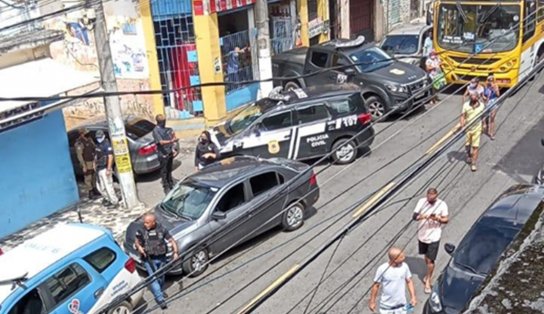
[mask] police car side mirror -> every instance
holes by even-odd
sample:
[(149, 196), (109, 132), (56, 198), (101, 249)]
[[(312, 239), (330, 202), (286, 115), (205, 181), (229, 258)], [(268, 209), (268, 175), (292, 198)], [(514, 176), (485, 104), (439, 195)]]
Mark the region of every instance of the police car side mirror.
[(351, 76), (355, 75), (355, 69), (351, 68), (353, 67), (348, 67), (350, 68), (346, 68), (344, 71), (344, 74), (348, 75), (346, 76)]
[(452, 255), (455, 250), (456, 246), (450, 243), (446, 243), (444, 246), (445, 251), (450, 255)]
[(226, 214), (223, 212), (216, 211), (212, 213), (212, 219), (217, 220), (221, 220), (226, 219)]

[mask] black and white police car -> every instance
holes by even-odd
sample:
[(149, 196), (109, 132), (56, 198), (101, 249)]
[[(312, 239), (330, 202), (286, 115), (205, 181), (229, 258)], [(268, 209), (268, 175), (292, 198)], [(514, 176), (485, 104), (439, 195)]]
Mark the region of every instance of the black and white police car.
[[(374, 130), (370, 124), (372, 117), (365, 106), (359, 87), (351, 84), (340, 85), (326, 85), (282, 92), (280, 87), (275, 89), (268, 98), (263, 98), (228, 117), (224, 122), (210, 130), (212, 140), (219, 148), (222, 158), (237, 155), (250, 155), (262, 157), (280, 157), (298, 160), (302, 160), (320, 157), (334, 150), (333, 158), (339, 165), (353, 162), (357, 157), (359, 149), (367, 147), (373, 142)], [(349, 140), (356, 134), (356, 139)]]

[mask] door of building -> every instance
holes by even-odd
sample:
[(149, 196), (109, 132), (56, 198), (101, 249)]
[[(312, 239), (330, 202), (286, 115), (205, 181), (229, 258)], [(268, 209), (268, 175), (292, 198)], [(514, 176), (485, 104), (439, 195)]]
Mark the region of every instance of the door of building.
[(369, 41), (374, 41), (373, 18), (373, 0), (350, 0), (350, 34), (352, 38), (356, 38), (357, 36), (362, 35)]

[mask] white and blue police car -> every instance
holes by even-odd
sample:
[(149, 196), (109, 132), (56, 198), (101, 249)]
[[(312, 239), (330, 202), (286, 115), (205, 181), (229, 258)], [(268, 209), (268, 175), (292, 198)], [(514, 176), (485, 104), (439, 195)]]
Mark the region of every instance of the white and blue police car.
[[(44, 313), (72, 314), (95, 313), (101, 310), (110, 302), (118, 299), (142, 281), (136, 270), (136, 262), (125, 254), (115, 241), (110, 231), (101, 227), (85, 224), (60, 224), (45, 232), (0, 255), (0, 313), (14, 314), (25, 313), (39, 314)], [(127, 297), (108, 311), (110, 313), (129, 313), (140, 302), (144, 291), (140, 291)]]

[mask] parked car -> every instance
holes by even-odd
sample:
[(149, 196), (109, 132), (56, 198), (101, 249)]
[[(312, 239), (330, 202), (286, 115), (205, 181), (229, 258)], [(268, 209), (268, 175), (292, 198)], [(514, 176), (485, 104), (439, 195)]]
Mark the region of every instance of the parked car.
[[(275, 81), (276, 85), (289, 89), (314, 86), (320, 86), (326, 84), (341, 84), (345, 82), (355, 83), (360, 89), (366, 105), (375, 120), (390, 111), (404, 112), (425, 101), (430, 94), (430, 89), (425, 89), (430, 83), (427, 74), (420, 68), (411, 64), (396, 61), (379, 47), (372, 43), (365, 43), (364, 37), (360, 36), (357, 40), (338, 39), (309, 47), (298, 48), (274, 56), (272, 60), (274, 77), (297, 77), (292, 79), (281, 81)], [(307, 77), (308, 73), (317, 73)]]
[(432, 26), (422, 23), (415, 23), (413, 24), (405, 24), (396, 28), (386, 35), (380, 44), (380, 46), (383, 50), (392, 55), (400, 61), (412, 64), (420, 67), (423, 56), (422, 52), (426, 36), (432, 28)]
[[(225, 122), (213, 128), (210, 132), (213, 142), (219, 147), (222, 156), (243, 155), (251, 155), (263, 157), (279, 157), (297, 160), (304, 160), (323, 156), (334, 150), (332, 157), (338, 164), (346, 164), (354, 161), (357, 157), (359, 151), (357, 147), (366, 148), (373, 142), (374, 130), (370, 125), (371, 116), (364, 104), (358, 87), (352, 84), (336, 85), (324, 85), (324, 86), (292, 90), (281, 93), (274, 93), (272, 97), (262, 99), (248, 106), (243, 110), (227, 118)], [(353, 141), (349, 139), (361, 132)]]
[[(544, 164), (539, 171), (538, 171), (533, 180), (535, 184), (544, 185)], [(544, 146), (544, 139), (541, 139), (541, 145)]]
[[(16, 247), (0, 256), (0, 313), (55, 313), (59, 314), (80, 313), (95, 313), (115, 299), (127, 292), (140, 283), (141, 279), (136, 271), (136, 262), (124, 253), (116, 243), (110, 231), (100, 227), (83, 224), (61, 224)], [(112, 308), (110, 313), (129, 313), (140, 301), (143, 295), (142, 289)]]
[(460, 242), (457, 248), (452, 244), (445, 244), (445, 249), (451, 256), (450, 261), (439, 277), (433, 288), (432, 292), (424, 307), (424, 313), (462, 313), (490, 274), (493, 274), (501, 259), (515, 243), (523, 240), (516, 241), (522, 230), (532, 230), (536, 222), (544, 209), (544, 187), (535, 185), (516, 185), (504, 192), (479, 218)]
[[(302, 227), (307, 210), (315, 204), (319, 197), (319, 189), (314, 171), (309, 171), (298, 179), (286, 193), (278, 194), (288, 181), (309, 168), (306, 164), (281, 158), (265, 159), (248, 156), (236, 156), (214, 163), (182, 180), (153, 210), (159, 223), (175, 238), (184, 261), (181, 266), (170, 270), (169, 274), (179, 274), (183, 273), (198, 276), (206, 270), (209, 258), (250, 239), (278, 225), (289, 231)], [(141, 264), (141, 258), (134, 246), (135, 234), (142, 226), (142, 219), (138, 218), (128, 226), (124, 246), (125, 250)], [(205, 240), (203, 244), (191, 249), (195, 245)]]
[[(152, 135), (152, 131), (156, 125), (152, 122), (146, 119), (132, 116), (127, 116), (124, 121), (128, 144), (133, 170), (135, 174), (145, 174), (154, 172), (160, 168), (157, 152), (157, 147)], [(83, 176), (82, 168), (79, 164), (75, 151), (74, 146), (76, 140), (79, 136), (79, 128), (83, 127), (89, 129), (89, 135), (95, 140), (95, 132), (102, 129), (106, 135), (110, 139), (108, 125), (106, 120), (100, 120), (95, 122), (84, 124), (68, 131), (69, 148), (73, 166), (76, 175)]]

